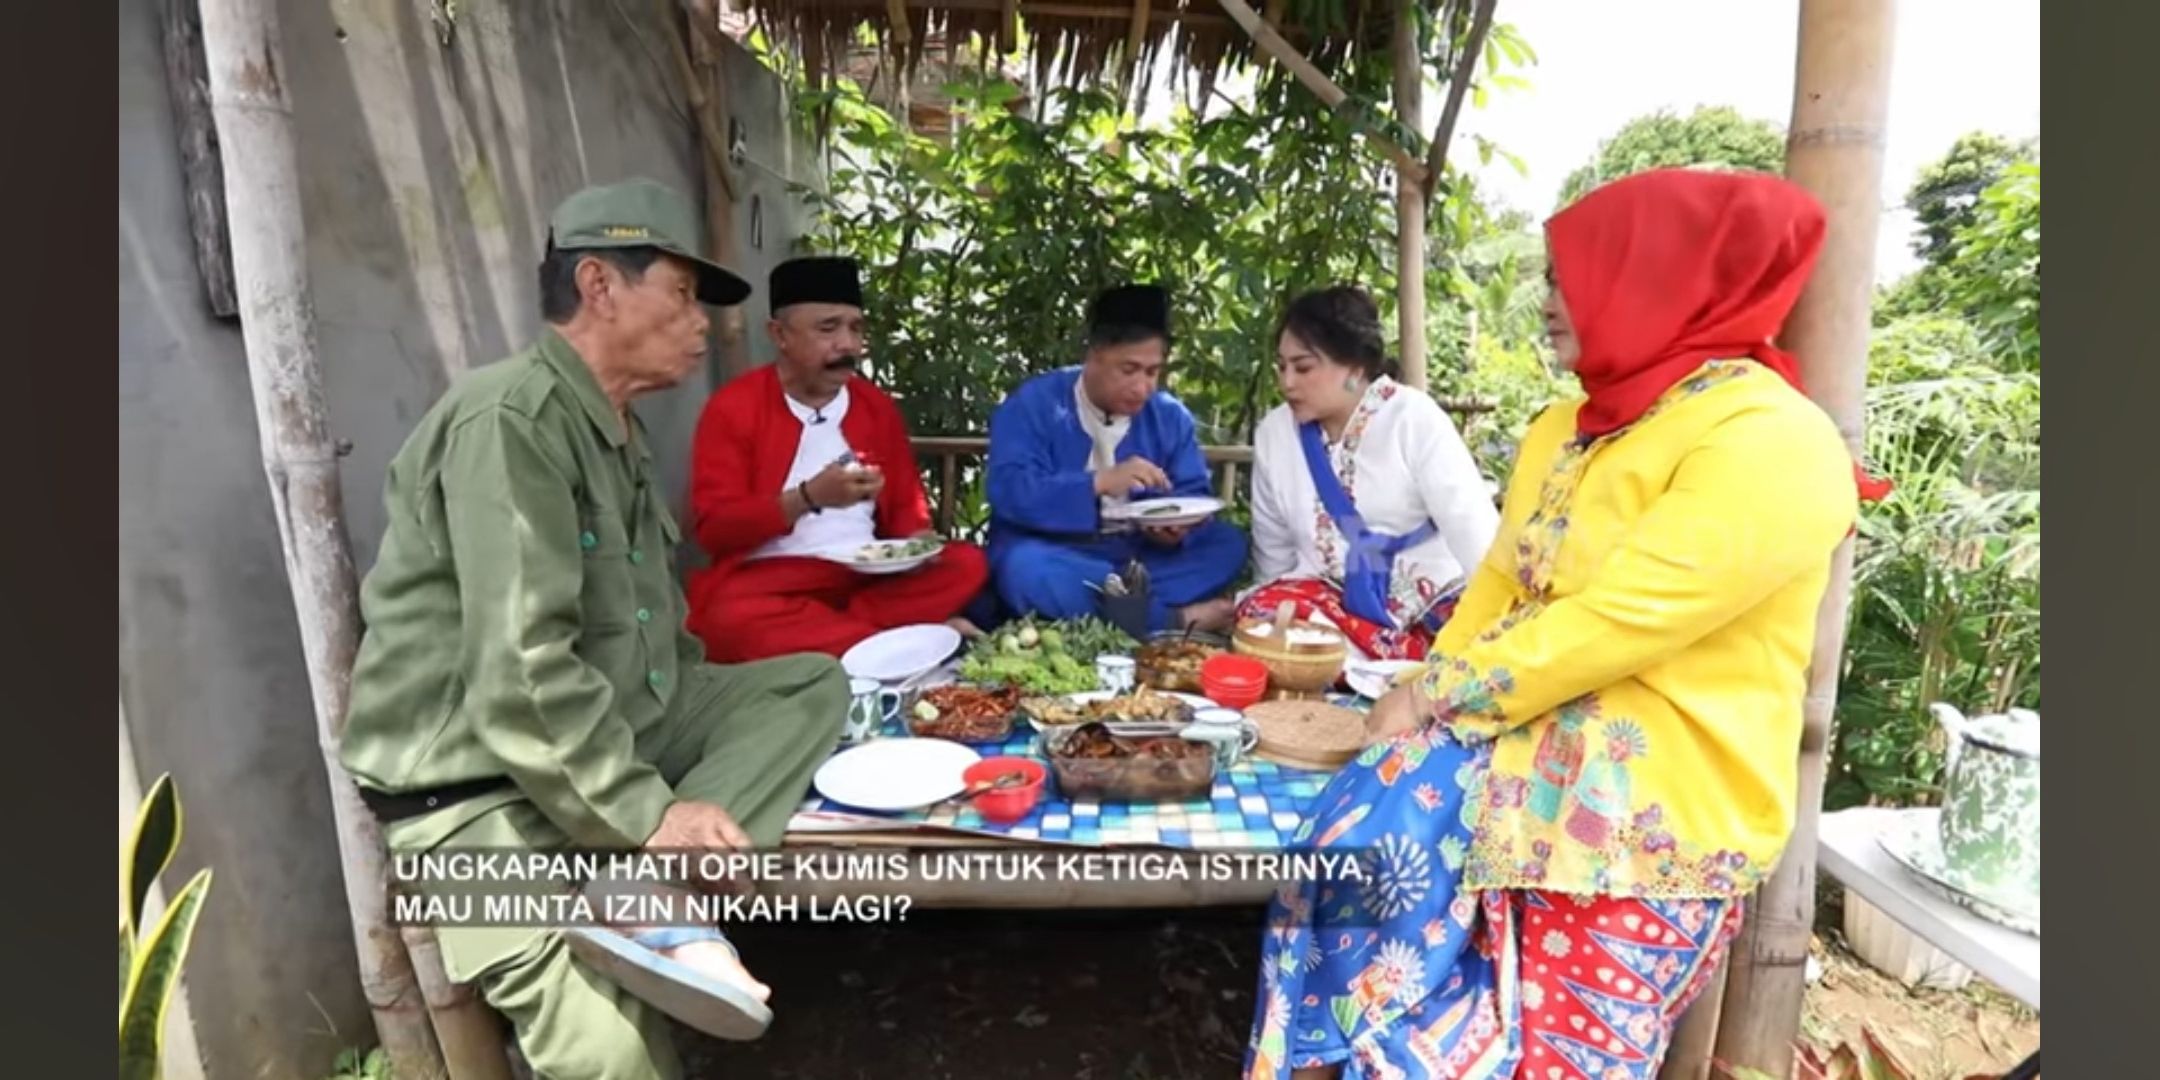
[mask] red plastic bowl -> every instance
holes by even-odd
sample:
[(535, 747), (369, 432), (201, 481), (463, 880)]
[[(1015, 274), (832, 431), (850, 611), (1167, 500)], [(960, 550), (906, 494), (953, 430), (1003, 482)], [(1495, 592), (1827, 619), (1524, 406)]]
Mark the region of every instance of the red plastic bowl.
[(1269, 675), (1268, 668), (1263, 662), (1253, 657), (1231, 653), (1221, 653), (1206, 660), (1201, 667), (1201, 678), (1204, 683), (1210, 682), (1231, 686), (1254, 685), (1266, 686)]
[(1027, 779), (1013, 786), (984, 791), (972, 797), (972, 803), (986, 821), (1007, 825), (1025, 817), (1041, 799), (1047, 772), (1043, 763), (1029, 758), (998, 757), (981, 760), (965, 770), (962, 779), (967, 786), (989, 781), (1004, 773), (1017, 770), (1026, 774)]
[(1265, 695), (1269, 679), (1268, 669), (1264, 663), (1252, 657), (1226, 653), (1209, 658), (1202, 666), (1200, 678), (1203, 695), (1225, 707), (1243, 709), (1260, 701)]

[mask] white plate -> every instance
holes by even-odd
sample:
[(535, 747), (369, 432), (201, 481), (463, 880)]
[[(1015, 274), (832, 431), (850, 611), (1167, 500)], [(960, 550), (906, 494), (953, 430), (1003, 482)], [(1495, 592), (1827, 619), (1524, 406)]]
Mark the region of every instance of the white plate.
[(940, 739), (896, 738), (873, 741), (842, 752), (827, 761), (815, 774), (813, 782), (819, 793), (830, 801), (860, 810), (886, 812), (909, 810), (931, 805), (961, 793), (966, 787), (962, 773), (982, 758), (977, 751), (958, 743)]
[(1211, 497), (1181, 496), (1139, 500), (1111, 507), (1104, 512), (1104, 517), (1110, 520), (1150, 526), (1180, 526), (1198, 523), (1221, 511), (1225, 504), (1219, 499)]
[(904, 626), (881, 632), (858, 643), (842, 656), (842, 665), (850, 676), (892, 683), (908, 680), (946, 662), (960, 646), (962, 639), (958, 631), (942, 623)]
[(1419, 669), (1424, 666), (1423, 661), (1397, 660), (1359, 660), (1349, 662), (1346, 666), (1345, 676), (1350, 686), (1364, 697), (1376, 700), (1392, 688), (1393, 680), (1401, 671)]
[(915, 569), (937, 558), (943, 548), (943, 543), (936, 549), (923, 553), (900, 558), (864, 557), (861, 549), (868, 547), (895, 549), (905, 546), (906, 541), (874, 541), (868, 544), (816, 553), (818, 557), (846, 566), (860, 573), (873, 574), (895, 574)]
[(1926, 888), (1942, 899), (1967, 910), (1985, 920), (2037, 937), (2040, 933), (2040, 912), (2037, 898), (2025, 909), (2015, 908), (1979, 895), (1959, 884), (1948, 870), (1942, 853), (1937, 814), (1916, 814), (1895, 819), (1878, 839), (1878, 844)]

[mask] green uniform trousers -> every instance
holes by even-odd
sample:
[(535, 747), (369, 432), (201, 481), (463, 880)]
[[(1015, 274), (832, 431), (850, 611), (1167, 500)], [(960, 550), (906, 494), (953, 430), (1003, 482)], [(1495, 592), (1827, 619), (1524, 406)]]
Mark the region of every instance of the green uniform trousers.
[[(655, 766), (681, 799), (714, 803), (730, 813), (759, 847), (777, 847), (790, 817), (806, 796), (813, 774), (837, 746), (850, 696), (843, 669), (829, 656), (805, 654), (740, 665), (697, 665), (685, 672), (680, 701), (664, 723), (639, 736), (637, 756)], [(488, 1001), (512, 1023), (521, 1052), (541, 1080), (645, 1080), (680, 1076), (666, 1017), (577, 961), (560, 932), (542, 928), (452, 926), (437, 929), (446, 967), (454, 981), (476, 981)], [(435, 841), (426, 816), (392, 826), (388, 839), (395, 850), (408, 851), (426, 847), (552, 850), (567, 846), (567, 836), (523, 797), (512, 796)]]

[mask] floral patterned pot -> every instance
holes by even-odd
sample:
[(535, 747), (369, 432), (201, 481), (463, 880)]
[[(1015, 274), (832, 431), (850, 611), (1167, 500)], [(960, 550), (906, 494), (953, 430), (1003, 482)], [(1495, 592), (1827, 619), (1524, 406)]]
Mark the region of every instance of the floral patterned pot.
[(2031, 905), (2040, 896), (2040, 738), (2038, 713), (2020, 709), (1968, 719), (1949, 704), (1935, 703), (1930, 711), (1946, 732), (1948, 745), (1939, 830), (1945, 868), (1969, 891), (2023, 908)]

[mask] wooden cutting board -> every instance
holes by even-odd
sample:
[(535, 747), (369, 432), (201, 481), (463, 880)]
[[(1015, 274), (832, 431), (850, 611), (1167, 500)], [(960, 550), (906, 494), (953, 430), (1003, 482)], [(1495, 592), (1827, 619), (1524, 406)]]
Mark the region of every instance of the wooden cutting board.
[(1246, 708), (1245, 714), (1259, 730), (1259, 739), (1252, 753), (1280, 764), (1301, 769), (1334, 770), (1356, 757), (1364, 748), (1365, 732), (1364, 718), (1358, 711), (1321, 701), (1266, 701)]

